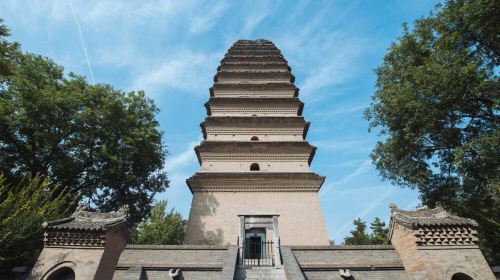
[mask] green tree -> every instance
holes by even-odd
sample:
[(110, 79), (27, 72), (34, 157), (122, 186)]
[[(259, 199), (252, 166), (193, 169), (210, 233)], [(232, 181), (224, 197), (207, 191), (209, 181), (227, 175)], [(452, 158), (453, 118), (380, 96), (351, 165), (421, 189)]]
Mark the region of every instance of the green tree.
[(43, 246), (43, 232), (42, 223), (47, 220), (51, 220), (64, 217), (70, 213), (69, 209), (72, 205), (72, 201), (68, 193), (62, 192), (55, 193), (50, 187), (50, 180), (47, 178), (43, 179), (38, 175), (15, 186), (9, 185), (5, 177), (0, 174), (0, 275), (8, 277), (14, 265), (33, 264)]
[(385, 226), (387, 225), (379, 218), (377, 216), (371, 224), (370, 227), (372, 231), (370, 238), (371, 239), (370, 244), (383, 245), (391, 244), (390, 243), (388, 236), (389, 228)]
[(347, 245), (363, 245), (370, 244), (370, 237), (368, 233), (366, 231), (366, 222), (363, 221), (359, 218), (355, 220), (354, 219), (353, 223), (355, 226), (355, 230), (354, 230), (350, 232), (350, 236), (345, 237), (344, 240), (344, 244)]
[(51, 185), (56, 186), (62, 191), (68, 191), (76, 198), (80, 198), (94, 205), (101, 211), (115, 210), (127, 203), (130, 207), (130, 221), (133, 225), (149, 213), (154, 194), (164, 190), (169, 185), (163, 167), (166, 151), (155, 117), (158, 111), (152, 100), (146, 97), (143, 91), (126, 93), (104, 84), (91, 85), (86, 82), (85, 78), (71, 73), (65, 77), (62, 67), (45, 57), (15, 51), (10, 54), (14, 59), (9, 60), (14, 74), (3, 77), (4, 81), (0, 86), (0, 170), (11, 185), (16, 185), (24, 178), (39, 175), (49, 177)]
[(158, 201), (151, 210), (151, 216), (140, 223), (138, 225), (132, 232), (132, 239), (135, 244), (156, 244), (173, 245), (182, 244), (184, 237), (187, 221), (183, 220), (181, 215), (173, 209), (167, 213), (166, 211), (167, 201)]
[(3, 81), (3, 77), (9, 75), (13, 75), (11, 64), (12, 58), (12, 54), (16, 53), (19, 49), (19, 44), (10, 42), (5, 39), (10, 35), (7, 27), (3, 24), (3, 20), (4, 19), (0, 18), (0, 83), (4, 82)]
[(382, 65), (376, 69), (377, 81), (372, 103), (365, 113), (371, 128), (378, 128), (383, 139), (378, 142), (371, 156), (380, 174), (394, 184), (419, 190), (423, 204), (433, 208), (438, 202), (448, 210), (459, 215), (475, 219), (480, 223), (480, 236), (484, 253), (493, 260), (500, 261), (500, 251), (493, 252), (494, 248), (500, 248), (500, 147), (499, 113), (500, 83), (498, 73), (500, 46), (499, 1), (490, 0), (448, 0), (433, 13), (416, 21), (410, 31), (405, 24), (403, 34), (391, 45)]
[(353, 225), (355, 226), (355, 230), (351, 231), (349, 235), (344, 238), (344, 245), (383, 245), (390, 244), (388, 237), (388, 233), (389, 229), (381, 219), (377, 217), (370, 225), (371, 233), (366, 232), (367, 227), (366, 223), (359, 218), (353, 221)]

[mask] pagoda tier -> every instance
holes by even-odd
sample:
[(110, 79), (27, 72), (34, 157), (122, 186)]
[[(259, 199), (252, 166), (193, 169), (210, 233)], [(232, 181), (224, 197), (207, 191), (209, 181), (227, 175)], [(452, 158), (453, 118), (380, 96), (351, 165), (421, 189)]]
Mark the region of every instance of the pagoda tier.
[(305, 172), (309, 171), (309, 166), (314, 156), (316, 148), (306, 142), (285, 142), (281, 141), (271, 142), (261, 142), (251, 141), (247, 142), (239, 141), (203, 141), (199, 146), (195, 147), (195, 151), (203, 171), (247, 171), (252, 170), (252, 166), (257, 166), (255, 171), (266, 172), (290, 172), (294, 171), (299, 172)]
[(253, 117), (262, 116), (282, 116), (286, 117), (295, 116), (301, 116), (304, 104), (298, 98), (264, 98), (266, 99), (258, 98), (235, 98), (229, 97), (227, 98), (211, 98), (205, 105), (208, 116), (249, 116)]
[(262, 72), (269, 71), (289, 71), (291, 70), (286, 62), (225, 62), (220, 65), (217, 70), (220, 71), (244, 71), (257, 70)]
[(270, 49), (231, 49), (229, 52), (228, 50), (228, 54), (235, 55), (281, 55), (281, 52), (276, 48), (272, 48)]
[(186, 181), (192, 193), (197, 192), (252, 192), (256, 191), (269, 192), (317, 192), (320, 188), (326, 178), (315, 173), (307, 172), (302, 173), (298, 172), (282, 172), (264, 173), (260, 174), (253, 172), (237, 172), (227, 173), (205, 172), (198, 172)]
[(258, 141), (302, 141), (305, 139), (310, 123), (305, 121), (303, 117), (251, 117), (207, 117), (205, 121), (200, 124), (203, 134), (204, 140), (221, 141), (233, 141), (237, 139), (241, 140)]
[(298, 90), (293, 83), (285, 82), (274, 82), (272, 83), (268, 82), (266, 83), (231, 83), (233, 84), (215, 83), (214, 85), (210, 90), (211, 96), (214, 97), (263, 97), (278, 98), (282, 97), (289, 98), (298, 97)]
[(295, 77), (288, 71), (268, 71), (264, 72), (257, 70), (237, 71), (233, 71), (227, 70), (223, 71), (221, 70), (216, 74), (214, 78), (214, 82), (222, 84), (247, 83), (267, 83), (271, 82), (290, 83), (294, 83)]
[(283, 57), (282, 55), (226, 55), (221, 61), (221, 63), (230, 62), (287, 62)]

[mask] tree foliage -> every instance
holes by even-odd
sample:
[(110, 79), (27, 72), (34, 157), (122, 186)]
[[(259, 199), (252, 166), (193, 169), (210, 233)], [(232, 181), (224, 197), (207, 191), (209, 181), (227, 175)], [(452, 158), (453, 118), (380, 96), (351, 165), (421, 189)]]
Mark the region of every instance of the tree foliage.
[[(16, 185), (26, 177), (33, 177), (39, 174), (50, 178), (50, 184), (58, 187), (61, 191), (71, 193), (74, 199), (82, 199), (94, 205), (101, 211), (117, 210), (121, 205), (128, 204), (130, 208), (130, 223), (134, 224), (149, 213), (154, 194), (164, 190), (168, 185), (163, 165), (166, 152), (155, 116), (158, 110), (151, 99), (147, 98), (143, 92), (123, 92), (105, 84), (90, 85), (83, 77), (71, 73), (65, 77), (62, 67), (47, 58), (34, 54), (24, 53), (16, 49), (7, 48), (7, 56), (12, 74), (2, 76), (0, 87), (0, 170), (11, 185)], [(3, 38), (0, 46), (7, 44)]]
[(43, 232), (42, 223), (47, 220), (51, 220), (66, 217), (70, 212), (69, 210), (73, 205), (72, 199), (67, 192), (57, 192), (50, 186), (50, 179), (37, 176), (26, 180), (15, 186), (9, 185), (5, 177), (0, 174), (0, 275), (8, 276), (14, 265), (30, 264), (34, 263), (43, 245)]
[(377, 217), (370, 225), (371, 233), (366, 232), (367, 227), (366, 223), (359, 218), (353, 221), (354, 227), (355, 225), (355, 230), (351, 231), (349, 235), (344, 238), (344, 245), (383, 245), (390, 244), (390, 241), (388, 239), (388, 229), (383, 221)]
[(167, 201), (158, 201), (151, 210), (151, 216), (140, 223), (138, 225), (132, 232), (132, 238), (134, 243), (136, 244), (175, 245), (182, 244), (184, 237), (187, 221), (183, 220), (181, 215), (173, 209), (167, 213), (166, 211)]
[[(419, 189), (424, 204), (431, 207), (439, 203), (449, 210), (463, 216), (476, 219), (480, 224), (485, 248), (500, 248), (500, 148), (499, 112), (500, 84), (498, 73), (500, 46), (498, 17), (500, 6), (498, 1), (478, 0), (447, 0), (444, 6), (438, 6), (435, 12), (415, 22), (412, 30), (405, 26), (403, 34), (392, 44), (381, 65), (376, 70), (377, 77), (376, 90), (370, 107), (365, 113), (371, 128), (379, 127), (383, 140), (378, 142), (371, 156), (377, 168), (383, 177), (400, 186)], [(498, 262), (500, 256), (497, 250), (496, 255), (489, 255)]]
[(11, 64), (12, 54), (19, 50), (19, 45), (16, 43), (7, 42), (6, 37), (10, 35), (7, 27), (3, 24), (3, 20), (4, 19), (0, 18), (0, 84), (3, 80), (3, 76), (13, 75)]

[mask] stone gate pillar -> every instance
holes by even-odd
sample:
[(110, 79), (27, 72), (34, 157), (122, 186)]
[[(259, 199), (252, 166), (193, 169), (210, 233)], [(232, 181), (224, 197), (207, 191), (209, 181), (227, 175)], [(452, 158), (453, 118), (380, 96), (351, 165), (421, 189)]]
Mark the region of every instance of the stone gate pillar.
[(280, 244), (280, 237), (278, 223), (278, 215), (277, 217), (276, 215), (272, 217), (273, 228), (274, 238), (274, 250), (275, 264), (276, 266), (280, 266), (282, 265), (281, 261)]

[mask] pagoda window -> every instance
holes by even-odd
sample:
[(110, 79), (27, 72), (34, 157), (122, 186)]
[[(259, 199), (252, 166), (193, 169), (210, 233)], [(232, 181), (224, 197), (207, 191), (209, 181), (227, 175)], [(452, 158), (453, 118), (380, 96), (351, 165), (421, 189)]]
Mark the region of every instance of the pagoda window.
[(253, 136), (252, 138), (251, 136), (251, 141), (259, 141), (259, 138), (257, 136)]
[(250, 166), (250, 171), (259, 171), (260, 169), (259, 164), (256, 163), (252, 163)]

